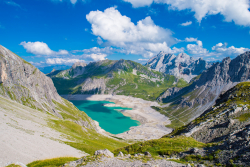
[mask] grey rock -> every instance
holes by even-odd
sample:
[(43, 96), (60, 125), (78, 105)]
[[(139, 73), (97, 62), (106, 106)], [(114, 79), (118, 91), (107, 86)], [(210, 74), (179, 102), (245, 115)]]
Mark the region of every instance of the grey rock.
[(201, 164), (197, 164), (197, 167), (205, 167), (205, 165)]
[[(211, 67), (201, 73), (200, 77), (198, 79), (194, 80), (192, 84), (186, 87), (182, 88), (170, 88), (165, 91), (162, 95), (158, 97), (158, 101), (167, 103), (173, 100), (177, 102), (177, 106), (173, 107), (171, 113), (174, 114), (175, 110), (177, 110), (185, 107), (189, 107), (188, 113), (185, 111), (185, 116), (189, 119), (187, 123), (191, 121), (200, 115), (214, 105), (216, 100), (222, 92), (225, 92), (230, 89), (236, 85), (240, 82), (246, 81), (250, 79), (250, 52), (246, 52), (238, 56), (232, 60), (229, 57), (222, 60), (222, 62), (213, 64)], [(235, 109), (233, 114), (235, 114), (243, 108), (240, 107)]]
[(63, 167), (75, 167), (83, 163), (83, 159), (79, 159), (79, 160), (69, 162), (64, 164)]
[(35, 67), (4, 47), (0, 45), (0, 80), (2, 88), (0, 90), (0, 94), (5, 97), (13, 100), (25, 105), (33, 108), (37, 108), (44, 111), (47, 111), (61, 118), (61, 116), (56, 109), (53, 101), (55, 101), (62, 104), (63, 103), (62, 99), (57, 92), (51, 79), (41, 72)]
[(147, 151), (143, 154), (146, 156), (151, 157), (152, 155), (148, 152)]
[(180, 54), (176, 56), (172, 54), (167, 54), (163, 52), (160, 52), (160, 53), (149, 60), (146, 64), (148, 66), (152, 69), (156, 70), (157, 71), (163, 72), (170, 75), (173, 75), (179, 78), (184, 78), (188, 83), (194, 77), (200, 74), (205, 70), (211, 66), (211, 63), (208, 63), (204, 60), (200, 59), (196, 60), (193, 58), (184, 53), (180, 53)]
[(94, 155), (103, 155), (109, 157), (114, 157), (114, 154), (107, 149), (103, 149), (105, 150), (99, 150), (95, 151)]
[(187, 164), (186, 167), (193, 167), (189, 164)]
[(117, 156), (119, 157), (123, 157), (125, 155), (121, 152), (119, 152)]
[(195, 154), (199, 153), (199, 149), (197, 148), (193, 148), (189, 151), (194, 154)]

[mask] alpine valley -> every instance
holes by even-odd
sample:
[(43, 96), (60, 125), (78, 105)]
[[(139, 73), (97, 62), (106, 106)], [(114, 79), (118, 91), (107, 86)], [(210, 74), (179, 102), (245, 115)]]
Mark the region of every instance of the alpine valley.
[[(105, 60), (88, 63), (77, 62), (68, 70), (54, 70), (46, 75), (41, 72), (35, 67), (4, 47), (0, 45), (0, 115), (1, 119), (0, 126), (1, 130), (0, 147), (5, 152), (0, 154), (0, 166), (15, 165), (32, 167), (39, 166), (155, 166), (250, 166), (250, 144), (249, 140), (250, 130), (250, 52), (246, 52), (233, 59), (227, 58), (213, 64), (201, 59), (195, 59), (183, 53), (176, 55), (161, 52), (150, 60), (144, 65), (128, 60)], [(129, 131), (115, 135), (107, 132), (101, 128), (97, 122), (93, 120), (84, 112), (74, 106), (71, 100), (82, 100), (109, 101), (114, 103), (103, 104), (107, 107), (119, 106), (132, 109), (130, 110), (117, 110), (124, 115), (139, 121), (140, 125), (131, 127)], [(115, 126), (119, 128), (119, 124)]]

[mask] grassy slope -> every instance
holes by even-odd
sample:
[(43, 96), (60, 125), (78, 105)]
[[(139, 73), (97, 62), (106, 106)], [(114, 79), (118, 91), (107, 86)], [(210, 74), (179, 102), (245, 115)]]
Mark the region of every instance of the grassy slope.
[[(108, 60), (110, 61), (106, 61), (100, 65), (90, 64), (85, 68), (87, 72), (82, 75), (75, 78), (63, 79), (60, 73), (55, 77), (51, 77), (60, 95), (61, 94), (78, 94), (83, 93), (79, 90), (81, 90), (81, 86), (86, 78), (97, 78), (95, 79), (103, 78), (108, 78), (107, 87), (111, 89), (119, 85), (119, 87), (114, 91), (118, 94), (123, 95), (127, 95), (140, 98), (147, 100), (156, 100), (157, 97), (168, 88), (174, 86), (173, 84), (176, 79), (174, 76), (166, 75), (162, 73), (155, 71), (151, 71), (146, 67), (138, 63), (130, 61), (125, 60), (125, 65), (117, 67), (111, 66), (116, 63), (116, 61), (112, 61)], [(181, 78), (175, 86), (183, 87), (188, 84)], [(155, 82), (149, 79), (163, 79), (163, 81), (157, 81)], [(137, 75), (132, 74), (134, 68), (137, 70)], [(143, 77), (139, 75), (147, 75), (148, 78)], [(111, 73), (113, 77), (111, 78), (108, 77)], [(104, 92), (108, 94), (108, 91)], [(89, 94), (90, 92), (86, 92)]]
[(187, 151), (191, 148), (195, 147), (199, 148), (204, 147), (207, 145), (203, 143), (197, 141), (192, 138), (188, 137), (184, 137), (180, 136), (182, 137), (166, 138), (164, 138), (153, 140), (143, 142), (139, 142), (122, 148), (120, 148), (114, 151), (115, 155), (117, 155), (120, 151), (126, 154), (130, 154), (143, 153), (147, 151), (151, 153), (153, 155), (170, 155), (178, 153), (185, 151)]

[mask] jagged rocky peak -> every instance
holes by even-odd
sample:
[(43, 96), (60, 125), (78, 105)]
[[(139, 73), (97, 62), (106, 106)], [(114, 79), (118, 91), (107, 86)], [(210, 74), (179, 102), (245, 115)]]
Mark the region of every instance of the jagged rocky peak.
[[(193, 81), (193, 83), (186, 87), (182, 88), (170, 88), (161, 95), (158, 100), (162, 102), (170, 102), (175, 99), (178, 103), (177, 105), (181, 108), (189, 107), (189, 113), (190, 121), (195, 118), (201, 114), (215, 103), (215, 101), (221, 93), (228, 90), (240, 82), (246, 81), (250, 81), (250, 52), (246, 52), (238, 56), (232, 60), (229, 57), (222, 60), (222, 62), (213, 64), (210, 68), (206, 70), (198, 77)], [(184, 111), (187, 113), (187, 110)]]
[(51, 79), (41, 72), (35, 67), (4, 47), (0, 45), (0, 95), (6, 98), (8, 98), (30, 107), (50, 112), (54, 114), (58, 114), (55, 108), (54, 100), (59, 103), (63, 103), (61, 98), (58, 94), (56, 89)]
[(179, 78), (182, 78), (188, 82), (190, 82), (192, 78), (200, 74), (211, 66), (211, 64), (200, 58), (201, 59), (195, 59), (184, 53), (181, 53), (176, 56), (172, 54), (168, 54), (162, 51), (159, 54), (149, 60), (146, 64), (148, 66), (152, 69), (156, 70), (157, 71), (163, 72), (167, 74), (173, 75)]

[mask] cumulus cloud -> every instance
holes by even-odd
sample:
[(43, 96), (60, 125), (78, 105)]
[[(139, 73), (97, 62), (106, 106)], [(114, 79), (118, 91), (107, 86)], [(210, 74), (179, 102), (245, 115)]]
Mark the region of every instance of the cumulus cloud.
[(82, 57), (93, 60), (94, 61), (96, 61), (105, 60), (107, 56), (106, 54), (100, 54), (102, 53), (96, 54), (92, 53), (92, 54), (85, 55)]
[(227, 43), (220, 43), (216, 44), (216, 45), (212, 47), (212, 50), (216, 52), (218, 56), (224, 56), (222, 57), (229, 56), (233, 56), (233, 57), (241, 54), (245, 52), (250, 50), (249, 48), (245, 48), (243, 47), (237, 48), (233, 46), (227, 47)]
[(113, 7), (107, 9), (103, 12), (98, 10), (96, 11), (92, 11), (85, 16), (91, 25), (93, 34), (100, 37), (102, 39), (106, 40), (112, 46), (120, 48), (122, 52), (126, 52), (128, 54), (139, 54), (145, 57), (151, 57), (157, 53), (162, 50), (172, 52), (171, 45), (172, 45), (178, 42), (172, 35), (172, 31), (165, 29), (154, 24), (153, 20), (149, 16), (144, 19), (138, 21), (137, 24), (134, 24), (129, 17), (121, 15), (119, 11)]
[(196, 55), (203, 55), (208, 53), (209, 51), (205, 48), (203, 48), (203, 44), (202, 41), (201, 41), (196, 38), (192, 38), (192, 37), (190, 38), (185, 38), (185, 41), (188, 42), (196, 42), (196, 44), (188, 44), (186, 48), (187, 48), (188, 53)]
[(37, 55), (45, 55), (49, 56), (56, 55), (64, 55), (68, 54), (68, 51), (64, 50), (60, 50), (57, 52), (50, 49), (46, 43), (42, 42), (24, 42), (26, 41), (20, 43), (20, 45), (21, 45), (25, 48), (28, 53), (31, 53)]
[(188, 21), (179, 25), (183, 26), (188, 26), (192, 24), (192, 21)]
[(51, 65), (52, 64), (73, 64), (77, 62), (84, 62), (84, 60), (77, 59), (63, 58), (48, 58), (47, 60), (46, 58), (46, 63)]
[(213, 15), (220, 14), (224, 16), (224, 21), (229, 22), (234, 21), (236, 24), (246, 26), (250, 26), (250, 11), (248, 10), (250, 6), (249, 0), (198, 0), (200, 1), (194, 0), (184, 0), (186, 1), (180, 0), (149, 0), (146, 2), (141, 2), (144, 0), (125, 0), (123, 1), (130, 2), (133, 6), (134, 7), (139, 7), (148, 6), (154, 2), (155, 3), (161, 3), (169, 5), (169, 9), (172, 10), (189, 10), (193, 12), (194, 12), (194, 17), (200, 22), (205, 17), (209, 15)]

